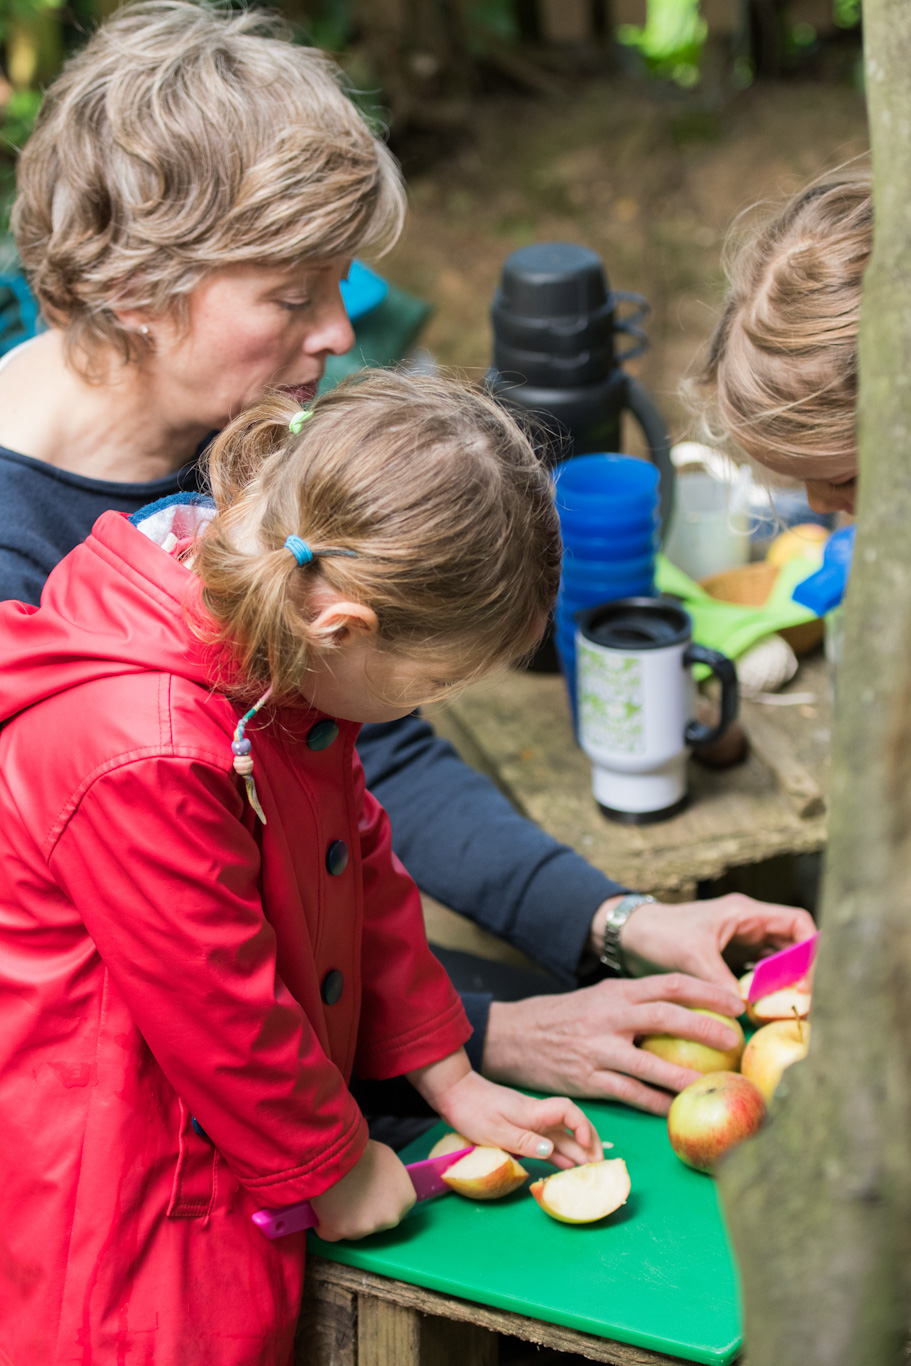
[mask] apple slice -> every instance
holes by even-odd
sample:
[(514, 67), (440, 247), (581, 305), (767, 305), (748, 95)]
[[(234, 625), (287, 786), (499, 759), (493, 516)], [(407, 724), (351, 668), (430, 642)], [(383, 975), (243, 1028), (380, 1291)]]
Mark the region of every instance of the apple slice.
[(442, 1176), (442, 1180), (456, 1193), (475, 1200), (490, 1200), (502, 1198), (516, 1190), (529, 1174), (514, 1157), (497, 1147), (478, 1147), (454, 1163)]
[(573, 1224), (589, 1223), (606, 1217), (626, 1202), (631, 1186), (625, 1160), (619, 1158), (584, 1164), (535, 1181), (529, 1189), (542, 1210), (557, 1221)]
[(456, 1132), (449, 1132), (439, 1139), (432, 1147), (428, 1154), (429, 1158), (445, 1155), (450, 1152), (455, 1152), (471, 1146), (471, 1141)]
[(810, 1013), (812, 995), (809, 980), (805, 978), (791, 986), (778, 990), (750, 1003), (747, 998), (753, 975), (750, 971), (740, 979), (740, 990), (746, 1004), (746, 1015), (752, 1023), (760, 1025), (777, 1020), (792, 1020), (796, 1018), (806, 1018)]

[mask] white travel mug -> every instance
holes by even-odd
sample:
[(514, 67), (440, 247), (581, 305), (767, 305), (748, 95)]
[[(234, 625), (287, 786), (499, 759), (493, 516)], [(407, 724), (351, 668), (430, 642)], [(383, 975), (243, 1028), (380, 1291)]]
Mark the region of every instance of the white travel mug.
[[(687, 802), (686, 762), (690, 748), (718, 740), (738, 713), (738, 686), (734, 664), (723, 654), (691, 642), (691, 617), (675, 603), (662, 598), (627, 598), (577, 612), (576, 658), (579, 742), (593, 764), (593, 794), (606, 816), (627, 823), (642, 824), (665, 819), (680, 811)], [(697, 662), (708, 666), (721, 682), (720, 721), (709, 727), (694, 720), (695, 687), (690, 667)]]

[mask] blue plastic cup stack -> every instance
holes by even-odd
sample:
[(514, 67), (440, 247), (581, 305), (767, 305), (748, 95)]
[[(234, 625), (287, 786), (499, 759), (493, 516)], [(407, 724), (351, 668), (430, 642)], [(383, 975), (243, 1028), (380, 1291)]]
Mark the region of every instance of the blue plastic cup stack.
[(555, 613), (555, 641), (575, 717), (576, 707), (575, 649), (576, 637), (575, 612), (617, 599), (653, 595), (659, 531), (658, 469), (648, 461), (627, 456), (604, 453), (577, 457), (558, 465), (555, 471), (556, 499), (564, 546), (561, 582)]

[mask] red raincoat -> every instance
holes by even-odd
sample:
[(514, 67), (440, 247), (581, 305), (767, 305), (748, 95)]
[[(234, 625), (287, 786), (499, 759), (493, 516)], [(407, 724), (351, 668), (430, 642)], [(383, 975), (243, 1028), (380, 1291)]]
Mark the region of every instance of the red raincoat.
[[(107, 513), (49, 578), (39, 610), (11, 602), (0, 607), (0, 871), (0, 1363), (19, 1366), (287, 1366), (305, 1266), (303, 1234), (269, 1242), (250, 1221), (254, 1209), (291, 1203), (324, 1192), (353, 1166), (366, 1144), (366, 1125), (346, 1086), (351, 1070), (375, 1079), (399, 1074), (451, 1054), (470, 1034), (460, 1002), (425, 943), (418, 892), (391, 853), (386, 816), (364, 788), (350, 723), (326, 749), (306, 743), (320, 714), (301, 709), (259, 715), (248, 728), (266, 826), (256, 820), (232, 767), (231, 737), (240, 712), (211, 685), (220, 663), (188, 630), (185, 606), (194, 576), (118, 513)], [(212, 1141), (193, 1130), (194, 1116)]]

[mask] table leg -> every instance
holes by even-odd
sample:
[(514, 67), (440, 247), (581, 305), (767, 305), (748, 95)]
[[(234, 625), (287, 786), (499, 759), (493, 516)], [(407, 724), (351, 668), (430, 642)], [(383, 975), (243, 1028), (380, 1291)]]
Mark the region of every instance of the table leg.
[(306, 1279), (301, 1314), (295, 1338), (294, 1366), (358, 1366), (357, 1318), (358, 1296), (351, 1290), (308, 1275)]
[(456, 1323), (420, 1313), (413, 1309), (362, 1294), (358, 1304), (358, 1351), (357, 1366), (496, 1366), (498, 1351), (496, 1334), (470, 1323)]
[(441, 1318), (367, 1294), (357, 1294), (316, 1279), (307, 1283), (295, 1345), (296, 1366), (497, 1366), (498, 1334), (475, 1324)]

